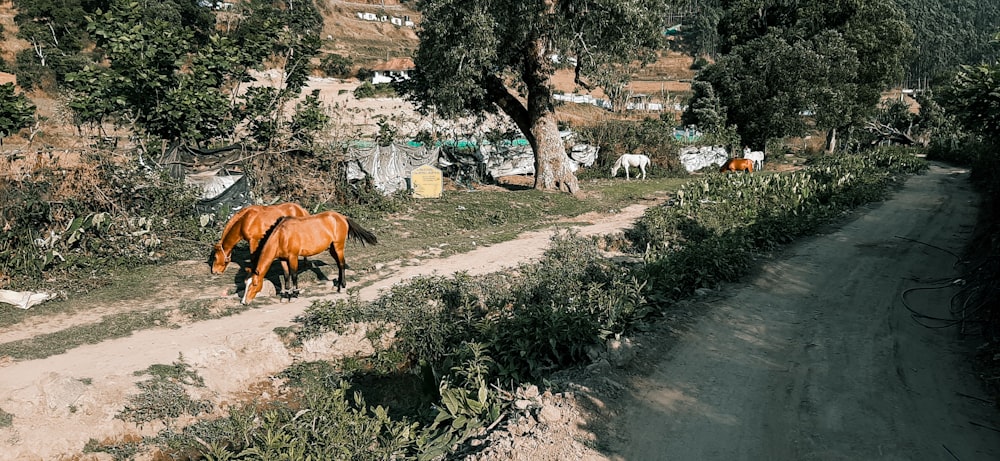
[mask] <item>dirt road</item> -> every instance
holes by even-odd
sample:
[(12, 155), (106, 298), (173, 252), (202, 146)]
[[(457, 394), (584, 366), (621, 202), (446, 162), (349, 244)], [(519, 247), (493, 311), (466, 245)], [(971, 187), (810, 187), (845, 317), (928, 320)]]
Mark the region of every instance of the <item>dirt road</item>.
[[(933, 166), (928, 174), (911, 178), (890, 200), (867, 207), (840, 228), (791, 246), (745, 285), (728, 288), (721, 299), (705, 304), (706, 313), (671, 349), (662, 352), (650, 371), (632, 379), (628, 393), (617, 402), (617, 430), (605, 437), (608, 459), (627, 460), (1000, 460), (1000, 414), (989, 403), (968, 362), (970, 349), (980, 343), (961, 340), (958, 328), (926, 328), (916, 322), (907, 306), (928, 316), (950, 318), (949, 301), (957, 287), (908, 292), (905, 305), (901, 294), (911, 288), (947, 285), (959, 275), (956, 256), (969, 240), (976, 217), (976, 198), (962, 170)], [(923, 319), (928, 326), (943, 324)]]
[[(641, 359), (628, 370), (607, 371), (623, 388), (599, 415), (573, 410), (575, 433), (537, 432), (536, 449), (504, 454), (503, 459), (567, 459), (553, 448), (571, 445), (575, 458), (628, 460), (780, 459), (1000, 460), (1000, 434), (986, 427), (1000, 428), (997, 411), (975, 397), (985, 397), (967, 364), (967, 351), (954, 329), (927, 329), (913, 322), (900, 300), (900, 292), (928, 280), (953, 278), (955, 258), (971, 234), (976, 212), (966, 173), (935, 166), (928, 175), (913, 177), (889, 201), (873, 205), (836, 230), (789, 247), (752, 280), (697, 300), (698, 322), (670, 340), (643, 339)], [(138, 429), (113, 418), (130, 395), (136, 393), (134, 371), (183, 358), (206, 382), (201, 396), (221, 405), (246, 396), (246, 392), (297, 359), (327, 359), (362, 348), (364, 332), (312, 341), (296, 356), (286, 350), (273, 332), (303, 311), (310, 301), (301, 299), (291, 303), (267, 305), (235, 316), (169, 329), (144, 330), (129, 337), (81, 347), (48, 359), (0, 364), (0, 408), (13, 415), (13, 426), (0, 429), (0, 460), (45, 460), (78, 453), (88, 439), (114, 440), (158, 430), (154, 423)], [(390, 277), (361, 290), (360, 297), (369, 298), (396, 282), (419, 274), (494, 271), (538, 256), (549, 243), (550, 232), (535, 232), (514, 241), (415, 266), (402, 266)], [(580, 226), (581, 233), (608, 233), (627, 227), (645, 208), (637, 204), (614, 216), (596, 216)], [(946, 316), (950, 290), (916, 291), (908, 300), (915, 309), (937, 316)], [(583, 447), (577, 435), (600, 427), (589, 439), (595, 442)], [(59, 319), (64, 328), (74, 319)]]

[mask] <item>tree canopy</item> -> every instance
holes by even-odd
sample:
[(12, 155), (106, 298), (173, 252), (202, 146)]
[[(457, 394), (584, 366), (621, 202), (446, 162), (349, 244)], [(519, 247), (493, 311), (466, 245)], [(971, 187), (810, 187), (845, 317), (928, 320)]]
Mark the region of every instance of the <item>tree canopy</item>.
[(986, 62), (1000, 56), (1000, 42), (991, 39), (1000, 27), (1000, 2), (993, 0), (897, 0), (915, 33), (913, 42), (914, 50), (907, 60), (907, 80), (916, 87), (914, 79), (923, 79), (930, 82), (945, 83), (957, 66)]
[(718, 26), (720, 40), (718, 61), (704, 69), (695, 79), (710, 84), (726, 110), (727, 123), (736, 127), (744, 143), (760, 149), (769, 139), (803, 134), (810, 127), (830, 130), (832, 145), (837, 130), (858, 123), (871, 115), (877, 106), (881, 91), (901, 79), (904, 59), (913, 34), (902, 12), (892, 0), (808, 0), (793, 2), (774, 0), (735, 0), (726, 2)]
[(963, 66), (955, 75), (949, 85), (945, 86), (938, 99), (948, 112), (954, 116), (962, 126), (971, 132), (983, 136), (994, 143), (1000, 144), (1000, 84), (1000, 64), (994, 62), (975, 65)]
[[(310, 2), (295, 9), (266, 0), (252, 0), (240, 3), (236, 25), (225, 34), (215, 31), (213, 16), (204, 7), (190, 8), (195, 0), (139, 3), (131, 0), (109, 0), (106, 10), (100, 9), (88, 16), (86, 30), (97, 46), (97, 61), (67, 76), (72, 95), (70, 103), (79, 123), (99, 124), (107, 120), (132, 124), (147, 135), (168, 141), (181, 140), (198, 144), (230, 136), (239, 123), (248, 122), (255, 138), (266, 145), (273, 141), (283, 120), (281, 109), (284, 103), (298, 94), (308, 75), (309, 60), (318, 51), (321, 17)], [(245, 95), (238, 106), (235, 96), (240, 84), (250, 80), (248, 70), (262, 65), (265, 58), (281, 63), (286, 76), (281, 88), (256, 88)]]
[(630, 63), (652, 61), (663, 44), (662, 14), (669, 2), (664, 0), (497, 0), (472, 2), (459, 0), (419, 0), (416, 5), (422, 14), (419, 48), (415, 57), (416, 73), (404, 92), (423, 109), (449, 116), (502, 112), (509, 116), (527, 138), (535, 153), (535, 188), (575, 192), (578, 186), (559, 136), (553, 106), (551, 83), (558, 62), (575, 62), (578, 84), (588, 86), (611, 81), (606, 75), (617, 68), (627, 68)]

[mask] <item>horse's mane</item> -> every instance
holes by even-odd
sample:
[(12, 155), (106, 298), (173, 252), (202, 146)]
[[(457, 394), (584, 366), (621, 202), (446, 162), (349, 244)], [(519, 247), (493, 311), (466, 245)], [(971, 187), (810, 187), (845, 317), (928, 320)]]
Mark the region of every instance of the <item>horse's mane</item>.
[(255, 252), (250, 255), (250, 267), (256, 268), (259, 257), (263, 250), (267, 242), (279, 224), (285, 220), (291, 218), (288, 216), (282, 216), (277, 219), (273, 225), (266, 230), (263, 236), (262, 236)]
[(232, 218), (228, 221), (223, 230), (219, 245), (223, 245), (232, 230), (238, 226), (241, 221), (243, 217), (251, 208), (251, 205), (243, 208), (236, 212)]

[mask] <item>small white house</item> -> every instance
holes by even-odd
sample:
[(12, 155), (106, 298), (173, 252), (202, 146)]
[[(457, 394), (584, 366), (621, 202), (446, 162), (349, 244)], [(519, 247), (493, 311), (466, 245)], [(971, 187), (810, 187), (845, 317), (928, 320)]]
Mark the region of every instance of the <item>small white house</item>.
[(405, 80), (410, 78), (409, 73), (415, 69), (415, 65), (411, 58), (396, 58), (373, 67), (373, 72), (372, 83), (375, 84), (392, 82), (397, 79), (401, 79)]

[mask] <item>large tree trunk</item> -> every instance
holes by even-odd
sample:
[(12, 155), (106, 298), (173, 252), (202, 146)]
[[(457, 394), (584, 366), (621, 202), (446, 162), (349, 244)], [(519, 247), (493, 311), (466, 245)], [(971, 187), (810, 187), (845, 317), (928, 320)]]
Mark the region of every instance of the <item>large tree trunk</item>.
[(837, 128), (833, 126), (828, 132), (826, 140), (826, 153), (831, 154), (836, 151), (837, 143)]
[(535, 45), (532, 62), (524, 71), (523, 76), (527, 92), (527, 105), (513, 95), (499, 78), (493, 77), (486, 81), (487, 91), (499, 108), (510, 117), (525, 136), (532, 148), (535, 155), (535, 188), (543, 190), (557, 190), (574, 194), (579, 190), (578, 180), (571, 168), (571, 164), (560, 136), (551, 95), (551, 69), (547, 68), (542, 40), (538, 40)]
[(530, 126), (530, 136), (527, 136), (535, 154), (535, 189), (558, 190), (575, 194), (579, 190), (577, 178), (570, 167), (570, 161), (559, 133), (557, 122), (551, 102), (551, 95), (548, 87), (544, 85), (543, 89), (529, 90), (528, 114)]
[(554, 72), (546, 58), (546, 48), (544, 39), (536, 39), (531, 50), (532, 55), (524, 71), (524, 79), (527, 89), (527, 114), (530, 134), (528, 138), (535, 154), (535, 189), (558, 190), (575, 194), (579, 188), (577, 179), (570, 167), (570, 161), (559, 133), (551, 92), (551, 77)]

